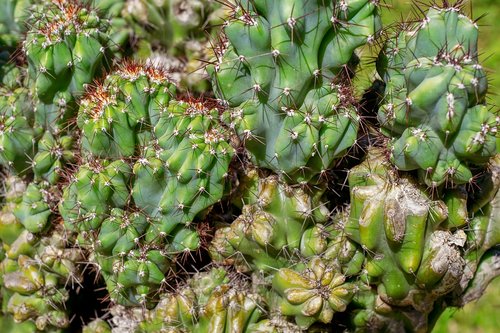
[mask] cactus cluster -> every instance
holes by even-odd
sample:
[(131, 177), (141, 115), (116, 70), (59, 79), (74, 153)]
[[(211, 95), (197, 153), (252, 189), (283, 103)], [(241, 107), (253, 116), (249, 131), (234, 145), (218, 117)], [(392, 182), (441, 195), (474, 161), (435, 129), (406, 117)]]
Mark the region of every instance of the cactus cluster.
[(46, 183), (32, 183), (28, 185), (22, 180), (16, 177), (11, 177), (5, 180), (6, 189), (4, 205), (0, 214), (0, 220), (2, 233), (1, 238), (4, 253), (0, 265), (0, 279), (2, 283), (2, 309), (4, 313), (11, 315), (13, 320), (17, 322), (33, 321), (39, 331), (68, 327), (71, 318), (66, 310), (65, 303), (69, 297), (69, 291), (64, 287), (69, 283), (78, 283), (82, 280), (81, 273), (77, 266), (84, 260), (83, 253), (77, 248), (70, 246), (68, 237), (61, 224), (56, 221), (51, 205), (54, 200), (52, 190)]
[[(5, 332), (173, 332), (267, 333), (306, 332), (429, 332), (446, 306), (461, 306), (480, 297), (491, 280), (500, 274), (500, 224), (499, 217), (500, 159), (499, 112), (486, 101), (488, 82), (478, 56), (478, 25), (465, 14), (462, 0), (430, 5), (424, 17), (383, 29), (380, 14), (384, 10), (379, 0), (292, 1), (252, 0), (94, 0), (4, 0), (0, 5), (0, 251), (0, 331)], [(361, 49), (378, 52), (373, 86), (361, 97), (355, 80), (358, 68), (371, 65), (361, 56)], [(102, 302), (85, 310), (82, 299)], [(205, 63), (202, 74), (189, 72)], [(374, 104), (366, 101), (375, 92)]]

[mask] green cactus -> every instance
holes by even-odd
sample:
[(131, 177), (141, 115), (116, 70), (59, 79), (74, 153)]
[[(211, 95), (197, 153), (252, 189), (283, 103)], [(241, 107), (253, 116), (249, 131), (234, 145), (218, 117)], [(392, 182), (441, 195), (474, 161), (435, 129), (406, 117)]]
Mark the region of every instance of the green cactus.
[(278, 333), (277, 325), (265, 319), (263, 300), (257, 295), (251, 292), (248, 285), (230, 276), (223, 268), (213, 268), (206, 272), (196, 274), (188, 280), (187, 284), (174, 293), (166, 293), (154, 309), (142, 313), (132, 312), (125, 316), (134, 318), (130, 324), (129, 329), (135, 333), (158, 332), (174, 332), (178, 333), (191, 332), (213, 332), (217, 333), (232, 332), (238, 333), (251, 332), (263, 332)]
[(391, 168), (382, 151), (375, 149), (370, 151), (366, 160), (349, 171), (349, 183), (351, 195), (350, 217), (344, 228), (348, 236), (363, 247), (367, 254), (366, 270), (372, 284), (378, 284), (378, 293), (385, 302), (395, 305), (404, 304), (411, 305), (423, 312), (430, 310), (429, 306), (436, 298), (449, 292), (455, 287), (463, 272), (465, 263), (460, 250), (465, 242), (465, 234), (461, 229), (454, 232), (438, 229), (448, 217), (448, 208), (443, 201), (432, 201), (411, 177), (399, 177)]
[(50, 196), (48, 189), (42, 184), (30, 183), (27, 187), (26, 191), (23, 195), (22, 201), (18, 204), (13, 213), (23, 226), (27, 230), (32, 233), (40, 233), (45, 230), (49, 225), (49, 219), (52, 214), (51, 207), (49, 206)]
[(74, 137), (70, 135), (61, 135), (55, 136), (48, 131), (47, 130), (38, 142), (37, 153), (34, 157), (32, 162), (32, 167), (34, 174), (36, 180), (45, 180), (52, 184), (56, 184), (59, 180), (63, 169), (66, 164), (74, 163), (76, 159), (74, 148), (76, 144)]
[(125, 63), (117, 70), (108, 75), (103, 83), (99, 84), (82, 99), (77, 121), (78, 126), (82, 131), (82, 150), (99, 157), (115, 158), (124, 157), (131, 157), (137, 154), (137, 147), (146, 145), (151, 139), (151, 133), (154, 127), (159, 120), (160, 114), (164, 112), (175, 93), (175, 86), (171, 82), (166, 71), (153, 66), (144, 66), (134, 63)]
[(2, 81), (6, 87), (1, 87), (0, 110), (2, 121), (0, 163), (21, 174), (27, 175), (34, 173), (37, 180), (46, 180), (53, 184), (57, 183), (61, 175), (61, 170), (65, 164), (74, 162), (74, 137), (72, 119), (77, 109), (77, 99), (84, 91), (87, 85), (108, 66), (110, 57), (108, 47), (107, 24), (98, 17), (95, 10), (77, 1), (54, 0), (36, 2), (30, 10), (31, 14), (27, 19), (28, 30), (22, 48), (28, 60), (27, 70), (23, 68), (16, 73), (12, 70), (2, 75)]
[[(144, 216), (138, 213), (125, 215), (123, 211), (115, 208), (110, 213), (110, 217), (103, 221), (99, 232), (92, 247), (96, 250), (94, 258), (106, 282), (112, 300), (120, 304), (131, 305), (142, 304), (151, 306), (154, 296), (165, 281), (165, 275), (169, 272), (173, 255), (170, 255), (168, 249), (155, 244), (142, 241), (143, 235), (151, 222)], [(198, 245), (195, 239), (195, 248)]]
[(36, 152), (36, 142), (43, 132), (42, 128), (34, 124), (34, 113), (31, 108), (29, 94), (25, 88), (21, 87), (11, 90), (6, 87), (0, 87), (0, 165), (15, 170), (19, 173), (28, 173), (31, 165), (31, 160), (34, 156)]
[(178, 224), (188, 224), (205, 211), (220, 200), (225, 195), (229, 165), (234, 152), (229, 142), (230, 134), (218, 121), (219, 114), (218, 110), (200, 102), (172, 101), (165, 112), (161, 113), (158, 121), (154, 128), (155, 139), (154, 144), (150, 144), (134, 165), (133, 170), (135, 177), (133, 188), (133, 198), (136, 205), (149, 214), (162, 219), (162, 225), (156, 228), (150, 228), (152, 234), (147, 237), (158, 237), (158, 233), (166, 232)]
[(23, 194), (26, 190), (27, 185), (23, 180), (17, 177), (11, 176), (9, 177), (5, 177), (4, 182), (5, 191), (3, 199), (2, 208), (0, 212), (0, 242), (7, 244), (12, 244), (19, 236), (23, 230), (23, 226), (14, 214), (14, 209), (22, 202)]
[(460, 288), (458, 288), (463, 294), (456, 303), (458, 306), (462, 306), (481, 295), (490, 281), (498, 275), (500, 254), (498, 252), (498, 244), (500, 244), (500, 226), (499, 219), (500, 197), (499, 193), (500, 183), (500, 155), (497, 154), (491, 161), (488, 172), (480, 179), (479, 186), (480, 190), (471, 195), (475, 197), (473, 203), (470, 207), (469, 219), (470, 221), (467, 233), (467, 246), (464, 258), (466, 262), (465, 272), (460, 282)]
[(308, 263), (306, 267), (297, 267), (294, 269), (282, 268), (274, 275), (272, 287), (280, 297), (278, 302), (282, 315), (294, 316), (296, 322), (301, 328), (306, 329), (317, 321), (324, 323), (330, 323), (335, 312), (341, 312), (345, 311), (353, 296), (355, 289), (354, 285), (345, 281), (347, 278), (333, 267), (322, 261), (321, 257), (313, 257)]
[(373, 39), (379, 27), (376, 1), (344, 1), (340, 4), (305, 1), (300, 2), (290, 1), (243, 1), (240, 6), (235, 6), (233, 16), (224, 29), (227, 40), (216, 53), (215, 65), (209, 68), (218, 97), (235, 109), (228, 115), (227, 120), (244, 142), (255, 164), (282, 174), (292, 183), (311, 181), (312, 177), (320, 176), (339, 158), (356, 143), (359, 118), (351, 98), (352, 93), (345, 77), (347, 70), (356, 62), (355, 49)]
[[(26, 82), (19, 82), (19, 77), (15, 80), (9, 80), (4, 87), (0, 87), (0, 123), (2, 127), (0, 134), (0, 164), (21, 175), (28, 175), (33, 173), (37, 181), (45, 180), (53, 184), (57, 183), (61, 175), (62, 170), (65, 164), (75, 162), (74, 150), (75, 146), (75, 139), (70, 135), (48, 131), (37, 121), (37, 111), (33, 105), (33, 99), (27, 88)], [(20, 78), (24, 81), (23, 71), (16, 71)]]
[(360, 282), (356, 284), (357, 290), (350, 305), (351, 309), (350, 313), (351, 317), (348, 327), (353, 331), (360, 332), (427, 332), (430, 328), (429, 322), (427, 314), (423, 314), (410, 307), (399, 307), (393, 306), (387, 303), (378, 295), (376, 290), (370, 286), (366, 278), (362, 278)]
[(257, 170), (248, 170), (242, 182), (243, 186), (240, 191), (243, 203), (242, 214), (233, 221), (230, 226), (224, 227), (218, 229), (212, 242), (211, 252), (213, 260), (234, 264), (242, 271), (254, 270), (271, 271), (288, 265), (292, 258), (314, 252), (320, 252), (324, 251), (326, 240), (322, 233), (314, 234), (314, 229), (322, 229), (322, 224), (327, 221), (329, 212), (321, 198), (323, 192), (319, 190), (310, 195), (306, 190), (289, 186), (285, 183), (281, 183), (278, 177), (274, 175), (260, 179)]
[(446, 183), (461, 184), (471, 181), (473, 174), (470, 168), (475, 165), (484, 165), (498, 150), (499, 145), (498, 126), (499, 118), (484, 104), (487, 87), (487, 78), (484, 70), (478, 61), (477, 41), (478, 37), (478, 28), (476, 23), (461, 13), (458, 7), (440, 8), (431, 7), (423, 21), (412, 24), (397, 32), (396, 37), (390, 39), (379, 58), (378, 69), (386, 84), (384, 103), (379, 110), (378, 117), (384, 134), (390, 137), (391, 160), (401, 170), (418, 170), (421, 177), (427, 185), (435, 187)]
[[(65, 307), (65, 302), (69, 299), (69, 294), (65, 287), (68, 281), (78, 282), (81, 278), (76, 264), (84, 259), (80, 249), (68, 247), (69, 240), (64, 236), (64, 231), (52, 226), (53, 215), (47, 202), (51, 202), (50, 197), (50, 190), (34, 183), (29, 184), (26, 188), (22, 181), (11, 178), (9, 183), (10, 189), (7, 195), (7, 203), (3, 208), (0, 217), (0, 222), (2, 234), (0, 238), (6, 254), (0, 264), (0, 281), (2, 286), (3, 304), (2, 311), (11, 315), (16, 322), (33, 321), (38, 330), (65, 328), (69, 326), (70, 316)], [(25, 194), (18, 193), (21, 189)]]
[(112, 208), (121, 208), (125, 207), (129, 196), (128, 185), (131, 172), (130, 166), (123, 161), (119, 160), (111, 163), (106, 161), (95, 161), (86, 165), (81, 166), (71, 182), (64, 190), (61, 201), (59, 205), (59, 211), (64, 220), (65, 226), (69, 231), (90, 231), (97, 230), (100, 225)]
[(95, 10), (87, 7), (78, 1), (54, 0), (49, 2), (45, 2), (34, 8), (29, 21), (30, 28), (23, 44), (23, 49), (27, 57), (29, 65), (29, 76), (33, 83), (33, 91), (38, 100), (37, 107), (37, 119), (39, 124), (56, 133), (64, 128), (68, 120), (74, 113), (76, 109), (75, 97), (84, 92), (85, 86), (101, 73), (103, 67), (108, 66), (108, 47), (109, 39), (107, 35), (108, 27), (105, 21), (100, 19)]
[[(104, 277), (113, 301), (127, 305), (142, 304), (152, 306), (176, 255), (198, 249), (201, 241), (192, 221), (204, 214), (226, 194), (228, 168), (233, 154), (227, 130), (219, 124), (219, 111), (207, 102), (173, 100), (175, 88), (165, 71), (157, 67), (128, 62), (106, 77), (104, 82), (88, 92), (82, 101), (77, 122), (82, 131), (81, 147), (82, 155), (89, 163), (80, 166), (71, 183), (65, 188), (59, 210), (68, 229), (79, 233), (79, 245), (96, 251), (90, 260), (97, 264)], [(95, 158), (107, 157), (101, 161)]]
[[(480, 297), (491, 280), (500, 274), (498, 114), (486, 102), (487, 79), (478, 61), (476, 24), (462, 13), (462, 1), (444, 1), (441, 9), (434, 3), (425, 18), (398, 25), (396, 34), (381, 34), (378, 0), (292, 1), (131, 0), (82, 2), (69, 0), (0, 0), (0, 273), (0, 331), (41, 332), (214, 332), (429, 332), (446, 306), (461, 306)], [(365, 54), (381, 51), (376, 68), (382, 77), (361, 98), (355, 70), (369, 68)], [(190, 73), (206, 61), (215, 89), (198, 80), (204, 69)], [(105, 300), (100, 306), (85, 309), (78, 305), (88, 298)], [(218, 24), (224, 30), (216, 37)]]

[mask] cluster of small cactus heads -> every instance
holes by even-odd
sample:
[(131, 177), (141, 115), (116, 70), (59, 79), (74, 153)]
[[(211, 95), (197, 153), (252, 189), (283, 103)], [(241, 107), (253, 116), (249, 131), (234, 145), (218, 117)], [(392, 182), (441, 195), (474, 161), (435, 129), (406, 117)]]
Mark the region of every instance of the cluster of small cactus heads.
[[(480, 297), (491, 280), (500, 274), (500, 159), (499, 112), (487, 102), (488, 80), (479, 60), (477, 23), (468, 17), (462, 0), (431, 4), (418, 18), (382, 28), (383, 5), (379, 0), (294, 1), (290, 0), (93, 0), (0, 0), (0, 169), (2, 181), (0, 203), (0, 328), (1, 332), (197, 333), (294, 332), (428, 332), (447, 306), (461, 306)], [(357, 69), (373, 64), (373, 85), (363, 94), (356, 86)], [(366, 62), (360, 49), (377, 52), (376, 61)]]

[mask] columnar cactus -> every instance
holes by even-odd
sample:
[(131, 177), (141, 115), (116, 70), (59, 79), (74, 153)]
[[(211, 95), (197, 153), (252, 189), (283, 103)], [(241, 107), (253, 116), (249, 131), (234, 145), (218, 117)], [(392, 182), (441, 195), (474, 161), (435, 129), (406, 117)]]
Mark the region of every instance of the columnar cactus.
[(134, 63), (125, 63), (118, 70), (107, 76), (104, 82), (96, 85), (81, 101), (77, 121), (78, 126), (82, 132), (82, 149), (84, 153), (89, 153), (99, 157), (117, 158), (122, 157), (131, 157), (138, 154), (137, 147), (146, 145), (151, 138), (151, 133), (160, 116), (168, 106), (169, 102), (175, 94), (175, 86), (171, 81), (166, 71), (153, 66), (145, 66)]
[(34, 173), (37, 180), (46, 180), (55, 185), (60, 178), (62, 170), (65, 164), (74, 162), (74, 146), (72, 118), (77, 110), (77, 99), (84, 91), (86, 86), (110, 64), (109, 49), (110, 40), (106, 34), (108, 27), (105, 21), (100, 19), (95, 10), (77, 1), (55, 0), (37, 2), (31, 6), (26, 21), (27, 28), (26, 37), (22, 44), (22, 50), (28, 61), (27, 70), (22, 70), (13, 78), (11, 73), (3, 74), (2, 82), (8, 90), (0, 96), (0, 111), (2, 115), (2, 137), (3, 149), (0, 157), (1, 163), (20, 174), (28, 175)]
[[(77, 123), (82, 132), (81, 145), (82, 156), (90, 162), (81, 166), (70, 184), (65, 189), (60, 210), (68, 228), (79, 233), (80, 244), (95, 251), (94, 260), (104, 276), (113, 300), (121, 304), (144, 304), (151, 306), (177, 254), (199, 249), (200, 240), (193, 222), (226, 194), (228, 168), (234, 151), (229, 142), (230, 134), (219, 122), (219, 110), (208, 102), (174, 100), (175, 88), (165, 71), (158, 67), (127, 62), (87, 93), (81, 103)], [(100, 162), (99, 157), (108, 158)]]
[(366, 271), (372, 283), (380, 283), (378, 290), (379, 294), (387, 303), (411, 305), (425, 312), (426, 298), (433, 302), (434, 298), (452, 291), (463, 272), (465, 263), (461, 255), (460, 249), (465, 243), (465, 234), (462, 229), (455, 232), (439, 229), (440, 225), (448, 218), (448, 208), (443, 201), (432, 201), (425, 193), (410, 177), (398, 178), (381, 151), (370, 151), (367, 160), (349, 171), (349, 184), (351, 191), (350, 217), (344, 228), (348, 236), (363, 247), (367, 254)]
[(379, 28), (376, 1), (313, 2), (309, 1), (244, 1), (234, 8), (233, 15), (224, 28), (226, 41), (216, 51), (217, 60), (210, 68), (217, 96), (234, 108), (227, 120), (244, 142), (255, 164), (285, 175), (288, 182), (307, 182), (324, 172), (356, 142), (359, 118), (352, 100), (347, 76), (357, 60), (353, 50), (373, 39)]
[(29, 74), (34, 83), (34, 92), (40, 102), (38, 106), (38, 115), (40, 124), (55, 129), (66, 125), (65, 123), (75, 110), (75, 95), (80, 94), (84, 91), (84, 87), (91, 82), (107, 63), (106, 55), (109, 39), (106, 34), (108, 28), (105, 21), (100, 19), (96, 11), (76, 1), (58, 0), (53, 0), (34, 9), (30, 21), (30, 29), (24, 42), (23, 47), (29, 63)]
[(499, 150), (498, 130), (499, 119), (485, 103), (485, 96), (487, 89), (487, 80), (485, 71), (479, 63), (477, 46), (478, 32), (478, 25), (466, 16), (461, 14), (459, 8), (451, 6), (447, 8), (431, 8), (422, 21), (409, 25), (398, 31), (396, 36), (389, 40), (379, 59), (378, 68), (387, 86), (383, 103), (378, 114), (383, 133), (392, 138), (390, 145), (392, 162), (401, 170), (417, 170), (428, 186), (437, 187), (444, 183), (459, 184), (467, 183), (473, 179), (472, 166), (483, 165)]

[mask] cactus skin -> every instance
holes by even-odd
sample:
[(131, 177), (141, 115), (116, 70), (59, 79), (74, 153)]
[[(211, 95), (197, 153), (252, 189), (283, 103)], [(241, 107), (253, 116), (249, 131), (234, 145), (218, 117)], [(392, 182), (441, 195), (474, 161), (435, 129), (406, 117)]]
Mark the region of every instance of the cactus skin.
[[(21, 48), (28, 61), (27, 74), (22, 68), (17, 78), (10, 73), (2, 74), (2, 80), (7, 88), (1, 88), (0, 111), (2, 124), (0, 163), (23, 175), (34, 173), (37, 181), (46, 180), (55, 185), (59, 181), (61, 169), (68, 163), (74, 163), (74, 137), (72, 119), (77, 109), (77, 100), (87, 85), (109, 65), (110, 56), (108, 49), (107, 24), (97, 16), (95, 10), (77, 1), (55, 0), (37, 2), (30, 10), (32, 14), (27, 19), (28, 32)], [(11, 90), (4, 96), (3, 89)]]
[(133, 170), (135, 177), (133, 188), (133, 198), (136, 205), (152, 216), (162, 220), (162, 224), (156, 228), (151, 228), (147, 238), (157, 238), (159, 234), (166, 233), (177, 225), (188, 225), (198, 216), (222, 199), (225, 194), (228, 170), (234, 151), (229, 142), (230, 137), (228, 131), (218, 123), (219, 111), (200, 102), (172, 101), (166, 111), (162, 113), (154, 129), (155, 139), (154, 144), (150, 144), (134, 165)]
[(355, 275), (360, 271), (365, 257), (357, 244), (347, 238), (339, 226), (344, 224), (342, 214), (335, 215), (333, 224), (329, 222), (330, 212), (323, 198), (324, 189), (318, 188), (312, 192), (302, 188), (292, 187), (281, 181), (275, 174), (262, 179), (256, 169), (247, 169), (241, 179), (240, 187), (237, 191), (240, 195), (241, 202), (235, 202), (236, 205), (243, 203), (242, 212), (229, 226), (222, 226), (218, 228), (211, 243), (210, 254), (215, 262), (232, 265), (240, 272), (260, 271), (268, 274), (302, 259), (320, 255), (338, 270), (347, 275)]
[[(161, 245), (165, 238), (158, 239), (155, 243), (145, 240), (143, 236), (147, 229), (154, 222), (146, 215), (125, 212), (130, 194), (129, 181), (131, 174), (131, 167), (121, 159), (113, 162), (103, 161), (81, 166), (72, 183), (64, 190), (62, 202), (59, 206), (59, 210), (65, 222), (65, 227), (69, 230), (78, 232), (78, 241), (82, 247), (95, 250), (95, 254), (89, 258), (91, 262), (95, 263), (104, 277), (112, 300), (120, 304), (129, 305), (142, 305), (151, 307), (154, 303), (154, 297), (163, 282), (165, 274), (169, 271), (172, 257), (166, 253), (170, 253)], [(173, 232), (169, 236), (175, 236)]]
[(55, 184), (59, 181), (63, 169), (65, 165), (75, 162), (76, 158), (74, 149), (76, 144), (74, 137), (70, 135), (54, 135), (47, 131), (46, 131), (38, 142), (37, 153), (34, 157), (32, 163), (33, 172), (36, 180), (40, 181), (45, 180), (51, 184)]
[(33, 105), (34, 101), (28, 87), (30, 82), (26, 82), (24, 69), (16, 71), (12, 70), (7, 76), (15, 76), (11, 78), (5, 77), (6, 81), (4, 86), (0, 88), (0, 125), (2, 129), (0, 133), (0, 165), (4, 166), (11, 171), (24, 176), (33, 173), (36, 181), (47, 181), (52, 184), (56, 184), (60, 178), (64, 166), (75, 161), (75, 142), (74, 137), (65, 132), (52, 133), (37, 120), (37, 111)]
[[(358, 46), (371, 42), (378, 25), (378, 0), (314, 1), (295, 2), (255, 0), (242, 2), (225, 26), (223, 45), (214, 49), (219, 59), (211, 70), (220, 100), (192, 98), (173, 84), (172, 73), (153, 64), (153, 59), (140, 64), (128, 60), (98, 81), (91, 83), (98, 71), (88, 70), (83, 81), (73, 86), (75, 69), (66, 69), (39, 94), (44, 83), (33, 76), (47, 56), (29, 62), (29, 71), (0, 63), (0, 95), (1, 144), (16, 150), (0, 150), (2, 184), (0, 188), (0, 330), (59, 332), (73, 329), (73, 324), (90, 320), (73, 307), (75, 291), (90, 292), (85, 267), (93, 267), (110, 301), (110, 313), (84, 327), (84, 332), (256, 332), (405, 331), (428, 332), (445, 306), (460, 306), (479, 297), (490, 280), (500, 273), (498, 216), (499, 158), (480, 153), (457, 161), (470, 169), (471, 181), (452, 180), (453, 188), (432, 183), (437, 174), (417, 180), (418, 172), (398, 171), (386, 148), (374, 148), (383, 143), (374, 127), (359, 136), (357, 127), (374, 125), (360, 120), (361, 114), (376, 113), (363, 102), (356, 101), (349, 81), (359, 60), (353, 52)], [(442, 126), (439, 116), (430, 125), (418, 96), (419, 90), (441, 99), (431, 108), (460, 117), (449, 146), (447, 158), (458, 157), (456, 141), (472, 134), (465, 130), (485, 108), (483, 72), (473, 56), (460, 56), (458, 47), (447, 60), (455, 66), (438, 66), (444, 51), (429, 63), (424, 56), (416, 67), (410, 51), (437, 53), (426, 41), (435, 41), (434, 17), (443, 17), (442, 22), (470, 25), (448, 1), (446, 10), (435, 10), (431, 21), (416, 26), (417, 41), (411, 41), (405, 28), (385, 49), (401, 46), (400, 53), (380, 57), (379, 67), (387, 85), (381, 121), (392, 97), (420, 108), (408, 118), (419, 126)], [(132, 27), (151, 37), (155, 34), (135, 11), (119, 32), (114, 22), (88, 20), (87, 35), (97, 37), (106, 51), (96, 63), (108, 64), (107, 52), (122, 56), (132, 51), (124, 41), (112, 46), (110, 39), (130, 38)], [(28, 39), (59, 24), (60, 13), (83, 17), (94, 10), (69, 0), (38, 0), (32, 20), (45, 14), (48, 29), (31, 24)], [(136, 4), (147, 4), (151, 19), (170, 26), (166, 19), (152, 16), (183, 1), (134, 0)], [(153, 37), (138, 42), (135, 56), (140, 58), (150, 51), (165, 57)], [(354, 143), (362, 148), (340, 164), (349, 169), (346, 187), (340, 170), (330, 170)], [(196, 33), (193, 41), (176, 43), (167, 51), (190, 60), (188, 43), (202, 41)], [(406, 123), (393, 123), (382, 130), (389, 136), (404, 136)], [(78, 32), (70, 32), (45, 50), (76, 42)], [(499, 143), (493, 124), (483, 126), (486, 141)], [(114, 13), (126, 0), (110, 3), (109, 17), (125, 16)], [(475, 42), (474, 29), (460, 32), (463, 41)], [(452, 85), (460, 76), (465, 77), (464, 92)], [(454, 75), (442, 88), (439, 83), (448, 71)], [(486, 111), (483, 118), (490, 119), (493, 112)], [(85, 288), (71, 288), (72, 281)], [(390, 146), (398, 150), (396, 137)], [(427, 153), (419, 162), (433, 158)], [(269, 33), (268, 45), (261, 37)]]
[[(224, 196), (226, 178), (230, 161), (234, 153), (233, 149), (229, 144), (230, 134), (218, 121), (220, 112), (206, 102), (174, 100), (175, 86), (171, 84), (165, 72), (152, 66), (145, 66), (131, 63), (127, 63), (109, 77), (83, 100), (78, 119), (78, 124), (83, 133), (82, 148), (84, 155), (106, 156), (107, 158), (138, 157), (132, 169), (134, 175), (133, 179), (132, 194), (135, 205), (152, 217), (164, 220), (163, 225), (147, 237), (157, 238), (159, 233), (166, 233), (180, 223), (189, 223), (199, 214), (220, 200)], [(174, 191), (178, 191), (175, 197), (171, 195)]]
[[(223, 197), (227, 173), (233, 150), (223, 129), (217, 127), (218, 110), (208, 109), (200, 103), (174, 101), (161, 114), (151, 134), (153, 137), (132, 167), (122, 160), (97, 162), (81, 167), (72, 184), (65, 190), (60, 211), (68, 226), (71, 230), (97, 229), (110, 208), (124, 208), (128, 201), (130, 192), (135, 206), (158, 222), (151, 224), (146, 232), (146, 242), (161, 239), (170, 234), (175, 229), (191, 223), (197, 215), (209, 208)], [(126, 186), (131, 181), (131, 190)], [(172, 196), (175, 190), (179, 195)], [(113, 189), (114, 183), (119, 188)], [(89, 192), (89, 184), (93, 188)]]
[(386, 84), (385, 100), (379, 111), (378, 116), (384, 134), (392, 138), (390, 145), (392, 162), (401, 170), (419, 170), (420, 175), (427, 185), (435, 187), (445, 183), (462, 184), (469, 182), (473, 177), (470, 167), (474, 165), (482, 166), (496, 153), (499, 146), (498, 125), (499, 118), (484, 103), (487, 86), (486, 74), (478, 62), (477, 39), (477, 25), (467, 17), (460, 14), (459, 7), (442, 8), (431, 8), (422, 22), (410, 25), (395, 37), (390, 39), (379, 58), (378, 69)]
[(144, 216), (138, 213), (126, 214), (121, 210), (116, 208), (110, 211), (110, 217), (103, 221), (99, 232), (93, 244), (96, 253), (94, 258), (106, 282), (112, 300), (120, 304), (129, 305), (142, 304), (148, 306), (152, 305), (151, 301), (164, 281), (166, 273), (170, 270), (172, 258), (168, 250), (154, 244), (150, 244), (140, 241), (145, 230), (151, 222)]
[(448, 218), (448, 209), (443, 201), (431, 201), (410, 177), (398, 177), (392, 169), (380, 150), (373, 149), (363, 163), (349, 170), (349, 183), (351, 194), (350, 216), (345, 228), (347, 235), (367, 251), (367, 259), (366, 268), (371, 284), (379, 284), (378, 293), (385, 302), (394, 305), (410, 305), (423, 312), (433, 308), (428, 306), (438, 297), (450, 292), (457, 284), (463, 272), (465, 263), (461, 256), (460, 249), (465, 244), (465, 234), (461, 229), (453, 233), (446, 230), (439, 230), (440, 225)]
[(82, 333), (112, 333), (112, 330), (109, 324), (105, 321), (101, 319), (96, 319), (83, 327)]
[(65, 188), (59, 210), (68, 229), (77, 232), (80, 245), (96, 252), (90, 260), (97, 265), (104, 277), (113, 301), (128, 306), (137, 305), (154, 306), (160, 289), (176, 255), (196, 250), (200, 245), (200, 238), (192, 223), (225, 195), (228, 169), (234, 152), (230, 145), (228, 132), (219, 122), (219, 110), (207, 102), (174, 100), (175, 88), (162, 68), (127, 61), (83, 97), (77, 122), (82, 132), (81, 146), (82, 156), (89, 162), (80, 166), (71, 183)]
[[(217, 96), (235, 109), (228, 117), (228, 121), (244, 142), (254, 164), (284, 174), (290, 183), (307, 182), (327, 169), (357, 141), (358, 119), (355, 108), (350, 101), (350, 87), (335, 83), (336, 79), (341, 80), (342, 73), (355, 62), (354, 50), (373, 38), (378, 29), (377, 5), (371, 1), (344, 1), (343, 6), (332, 2), (327, 3), (306, 1), (298, 3), (294, 1), (243, 1), (235, 10), (233, 16), (224, 29), (228, 41), (216, 53), (216, 64), (208, 68), (213, 80)], [(349, 27), (344, 31), (343, 24)]]
[(59, 205), (59, 211), (64, 220), (65, 226), (69, 231), (88, 231), (97, 230), (112, 208), (121, 208), (125, 207), (129, 193), (127, 186), (131, 172), (130, 166), (123, 161), (119, 160), (111, 163), (108, 161), (95, 161), (94, 163), (81, 166), (71, 182), (64, 190), (62, 199)]
[(356, 332), (429, 332), (431, 327), (427, 313), (422, 313), (410, 307), (401, 307), (393, 306), (387, 303), (378, 295), (376, 290), (369, 285), (365, 275), (356, 285), (357, 290), (350, 305), (351, 309), (350, 315), (351, 319), (349, 329)]

